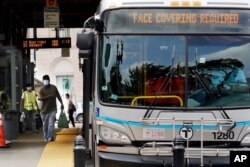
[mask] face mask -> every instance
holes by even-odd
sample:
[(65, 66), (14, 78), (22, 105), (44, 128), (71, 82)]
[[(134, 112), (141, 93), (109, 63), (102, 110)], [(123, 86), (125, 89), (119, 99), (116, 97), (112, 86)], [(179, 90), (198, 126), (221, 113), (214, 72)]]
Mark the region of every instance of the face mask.
[(44, 86), (48, 86), (49, 84), (49, 80), (44, 80), (43, 82)]
[(27, 87), (27, 91), (31, 91), (32, 89), (32, 87)]

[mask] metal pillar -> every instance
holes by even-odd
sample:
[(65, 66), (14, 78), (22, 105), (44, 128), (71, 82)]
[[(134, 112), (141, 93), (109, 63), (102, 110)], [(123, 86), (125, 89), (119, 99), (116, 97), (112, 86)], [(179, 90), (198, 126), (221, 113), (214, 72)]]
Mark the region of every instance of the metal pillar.
[(84, 114), (83, 127), (83, 131), (84, 137), (86, 144), (86, 149), (89, 150), (89, 103), (91, 99), (91, 63), (90, 59), (84, 59), (83, 70), (83, 79), (84, 77), (83, 88), (84, 92), (83, 97), (83, 108)]
[(182, 137), (181, 136), (177, 136), (174, 140), (173, 156), (174, 167), (185, 167), (185, 162), (184, 151), (185, 153), (184, 141)]
[(11, 47), (11, 48), (7, 50), (7, 53), (9, 53), (11, 62), (11, 103), (12, 101), (11, 106), (11, 108), (12, 110), (16, 110), (17, 109), (16, 106), (17, 97), (16, 94), (16, 82), (17, 84), (16, 75), (16, 58), (15, 49)]
[(86, 151), (85, 142), (81, 135), (77, 135), (79, 136), (76, 136), (75, 140), (74, 144), (75, 142), (74, 149), (74, 167), (85, 167), (86, 155)]

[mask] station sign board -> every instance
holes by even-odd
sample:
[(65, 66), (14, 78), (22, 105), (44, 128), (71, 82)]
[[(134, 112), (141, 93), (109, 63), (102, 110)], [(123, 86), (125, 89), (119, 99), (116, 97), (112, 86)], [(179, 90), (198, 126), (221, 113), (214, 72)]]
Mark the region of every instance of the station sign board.
[(69, 37), (65, 38), (41, 38), (27, 39), (23, 40), (23, 45), (21, 46), (25, 49), (31, 49), (54, 48), (70, 48), (71, 46), (71, 38)]
[(58, 0), (46, 0), (46, 7), (53, 8), (54, 7), (58, 7)]
[(70, 57), (70, 49), (68, 48), (62, 48), (61, 51), (61, 56), (64, 57)]
[(60, 25), (59, 12), (59, 8), (57, 7), (52, 8), (44, 7), (44, 27), (47, 28), (58, 28)]

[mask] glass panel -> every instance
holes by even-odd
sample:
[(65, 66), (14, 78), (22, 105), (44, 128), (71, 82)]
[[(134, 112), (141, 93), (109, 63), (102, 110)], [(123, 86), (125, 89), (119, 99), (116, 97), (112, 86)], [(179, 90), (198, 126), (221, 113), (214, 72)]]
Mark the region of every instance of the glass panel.
[(192, 107), (201, 106), (241, 106), (239, 107), (249, 106), (250, 102), (249, 88), (250, 78), (250, 59), (249, 55), (250, 51), (250, 36), (190, 36), (188, 38), (188, 51), (189, 59), (188, 63), (189, 67), (189, 75), (188, 106)]
[(56, 83), (59, 92), (62, 98), (63, 100), (64, 98), (66, 93), (69, 93), (71, 96), (73, 92), (72, 82), (73, 84), (74, 78), (75, 77), (68, 75), (66, 76), (58, 76), (56, 77), (56, 81), (57, 85)]
[(104, 16), (106, 30), (107, 32), (118, 33), (182, 33), (224, 33), (249, 33), (250, 19), (250, 14), (249, 10), (218, 9), (158, 9), (123, 9), (108, 11), (104, 13), (103, 18)]
[[(102, 37), (100, 46), (101, 52), (100, 56), (99, 87), (101, 100), (107, 103), (120, 104), (134, 106), (148, 106), (183, 107), (242, 107), (249, 106), (250, 102), (249, 85), (250, 87), (250, 63), (248, 53), (250, 53), (250, 36), (208, 36), (166, 36), (146, 35), (142, 36), (136, 35), (110, 35)], [(187, 92), (185, 95), (185, 76), (188, 76), (187, 81)], [(184, 67), (187, 60), (188, 68)]]
[[(142, 106), (147, 105), (172, 106), (183, 106), (184, 98), (184, 53), (185, 49), (184, 47), (185, 41), (183, 36), (128, 36), (111, 35), (109, 36), (104, 36), (101, 42), (105, 47), (101, 48), (101, 56), (99, 77), (101, 83), (99, 88), (102, 102), (105, 102), (118, 104)], [(110, 47), (110, 51), (106, 51)]]

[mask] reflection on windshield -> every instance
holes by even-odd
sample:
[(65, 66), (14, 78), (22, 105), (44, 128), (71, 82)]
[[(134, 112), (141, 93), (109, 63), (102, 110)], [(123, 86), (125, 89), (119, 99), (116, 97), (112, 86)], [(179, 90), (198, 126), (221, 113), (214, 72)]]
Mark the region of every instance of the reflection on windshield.
[[(249, 45), (249, 37), (239, 37), (217, 36), (206, 37), (208, 36), (200, 37), (190, 37), (188, 38), (190, 42), (188, 47), (189, 63), (189, 75), (188, 106), (215, 106), (217, 102), (221, 106), (247, 106), (249, 101), (249, 86), (248, 82), (250, 67), (246, 62), (248, 61)], [(208, 90), (208, 92), (202, 84), (198, 83), (196, 77), (192, 74), (192, 70), (196, 71), (204, 82)], [(212, 99), (207, 93), (211, 93), (216, 99)]]
[(218, 105), (223, 106), (248, 106), (250, 101), (249, 90), (249, 84), (250, 66), (245, 62), (249, 62), (248, 58), (248, 54), (250, 50), (250, 37), (210, 36), (143, 36), (129, 35), (127, 36), (111, 35), (108, 37), (103, 37), (102, 45), (104, 46), (109, 42), (111, 46), (109, 59), (105, 61), (105, 48), (103, 48), (100, 54), (101, 58), (99, 71), (100, 83), (99, 87), (100, 97), (103, 102), (117, 104), (135, 106), (148, 106), (152, 105), (156, 106), (173, 107), (209, 107)]

